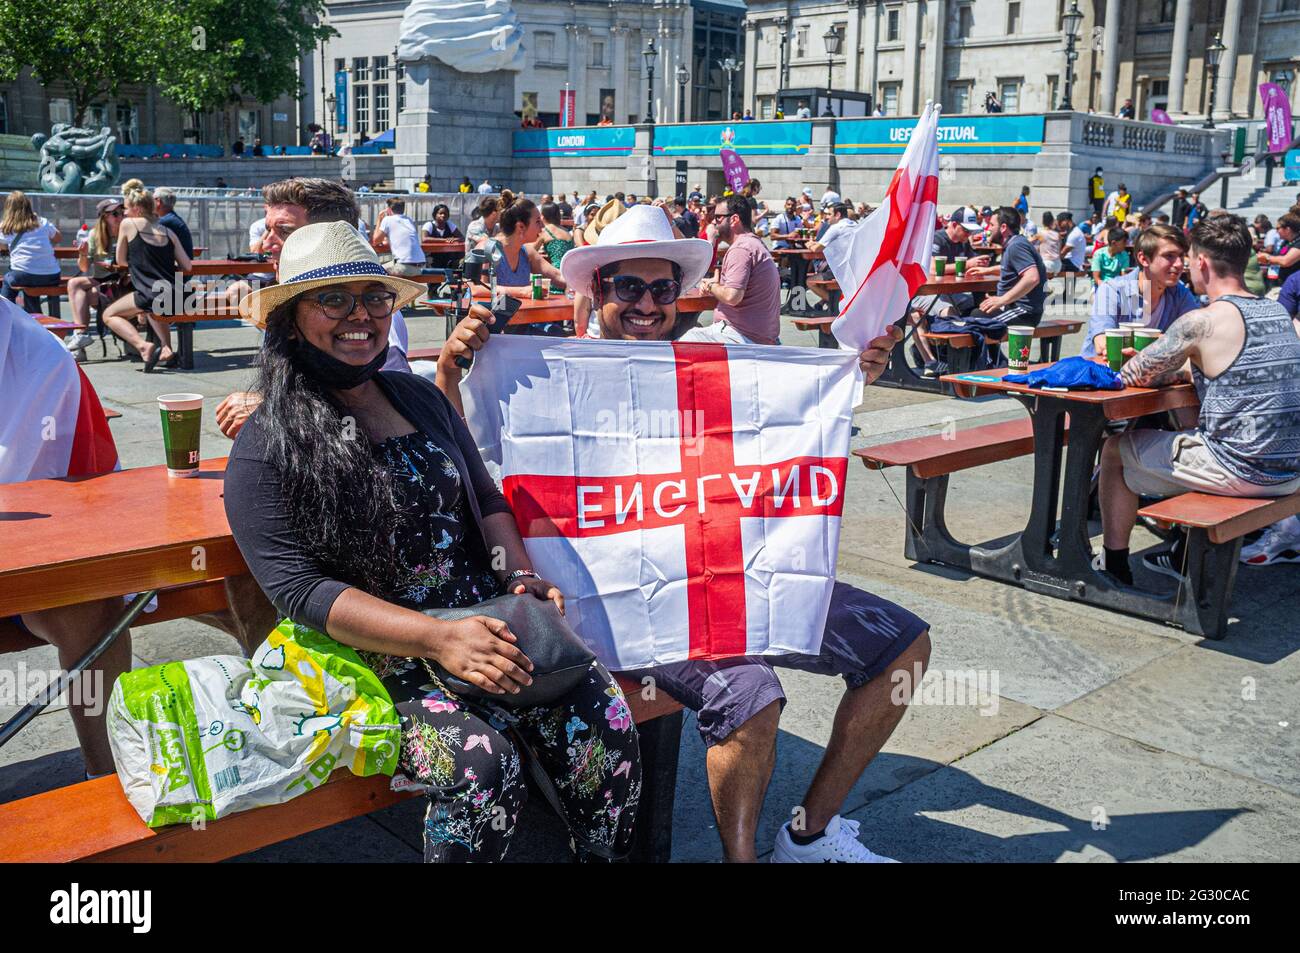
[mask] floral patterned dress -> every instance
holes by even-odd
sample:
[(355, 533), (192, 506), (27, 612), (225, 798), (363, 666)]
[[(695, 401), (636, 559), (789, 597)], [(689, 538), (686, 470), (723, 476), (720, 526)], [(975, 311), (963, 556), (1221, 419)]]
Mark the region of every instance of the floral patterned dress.
[[(504, 858), (527, 794), (517, 739), (526, 742), (553, 783), (571, 832), (571, 846), (581, 855), (589, 848), (620, 855), (629, 849), (641, 785), (638, 740), (624, 695), (603, 666), (595, 662), (580, 685), (554, 707), (519, 709), (458, 698), (419, 661), (363, 652), (362, 657), (384, 681), (402, 718), (403, 742), (398, 764), (403, 774), (430, 797), (424, 828), (425, 862), (492, 861)], [(469, 545), (465, 529), (471, 519), (457, 468), (443, 449), (419, 432), (388, 439), (375, 447), (378, 457), (394, 475), (402, 521), (395, 540), (399, 561), (408, 571), (391, 598), (413, 609), (471, 606), (500, 594), (501, 587), (485, 556)]]

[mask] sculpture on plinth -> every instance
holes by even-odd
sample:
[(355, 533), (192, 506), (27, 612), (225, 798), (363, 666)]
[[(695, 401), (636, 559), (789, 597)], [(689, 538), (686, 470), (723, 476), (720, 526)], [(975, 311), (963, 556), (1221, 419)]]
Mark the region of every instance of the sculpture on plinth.
[(443, 0), (412, 0), (403, 17), (397, 55), (400, 61), (416, 61), (430, 56), (463, 73), (484, 73), (499, 70), (520, 71), (525, 67), (522, 45), (523, 30), (509, 0), (478, 0), (474, 2), (447, 2)]
[(116, 138), (107, 126), (98, 131), (65, 123), (55, 123), (50, 136), (39, 133), (31, 137), (32, 145), (41, 155), (37, 180), (46, 193), (75, 194), (99, 194), (109, 192), (119, 177), (120, 169), (115, 149)]

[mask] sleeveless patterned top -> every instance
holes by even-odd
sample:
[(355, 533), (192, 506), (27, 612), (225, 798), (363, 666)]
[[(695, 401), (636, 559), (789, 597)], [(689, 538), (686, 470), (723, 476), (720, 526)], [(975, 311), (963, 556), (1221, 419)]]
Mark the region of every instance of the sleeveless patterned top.
[(1300, 478), (1300, 340), (1288, 312), (1276, 301), (1228, 295), (1221, 299), (1230, 303), (1241, 313), (1246, 333), (1241, 352), (1225, 372), (1209, 380), (1193, 365), (1193, 378), (1201, 403), (1198, 428), (1217, 461), (1229, 472), (1256, 485), (1272, 486)]

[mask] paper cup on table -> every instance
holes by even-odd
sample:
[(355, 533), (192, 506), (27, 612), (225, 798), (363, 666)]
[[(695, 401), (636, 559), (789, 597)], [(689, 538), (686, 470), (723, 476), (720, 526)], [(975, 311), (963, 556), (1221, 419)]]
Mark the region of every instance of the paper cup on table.
[(1162, 336), (1163, 332), (1156, 328), (1144, 328), (1134, 330), (1134, 341), (1133, 345), (1136, 350), (1141, 351), (1156, 340)]
[(169, 477), (188, 477), (196, 475), (199, 467), (202, 407), (204, 398), (201, 394), (180, 393), (160, 395), (157, 399), (159, 403), (166, 461)]
[(1118, 327), (1126, 332), (1126, 347), (1133, 347), (1135, 333), (1138, 329), (1145, 328), (1144, 322), (1129, 321), (1131, 322), (1120, 322)]
[(1108, 365), (1112, 370), (1117, 372), (1122, 368), (1124, 361), (1123, 349), (1127, 346), (1127, 332), (1121, 328), (1106, 330), (1106, 354)]
[(1032, 344), (1034, 328), (1025, 326), (1013, 326), (1008, 328), (1008, 368), (1014, 371), (1021, 372), (1028, 370), (1030, 360), (1030, 351)]
[(935, 256), (933, 260), (934, 274), (939, 277), (943, 277), (946, 273), (947, 259), (945, 256)]
[(531, 298), (539, 300), (544, 297), (543, 284), (543, 275), (534, 273), (530, 275), (531, 293)]
[(954, 259), (954, 273), (956, 277), (960, 278), (964, 276), (967, 262), (967, 258), (963, 256), (960, 256)]

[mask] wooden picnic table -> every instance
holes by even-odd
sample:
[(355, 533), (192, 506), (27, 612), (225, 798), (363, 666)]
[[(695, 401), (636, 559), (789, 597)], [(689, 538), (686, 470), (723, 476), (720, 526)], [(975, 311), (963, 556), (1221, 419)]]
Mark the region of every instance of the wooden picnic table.
[(466, 249), (464, 239), (449, 239), (422, 237), (421, 246), (426, 255), (435, 254), (463, 255)]
[[(261, 261), (249, 261), (225, 259), (200, 259), (196, 258), (191, 260), (191, 268), (183, 274), (187, 276), (207, 276), (233, 274), (243, 275), (260, 274), (274, 274), (276, 270), (276, 263), (269, 260)], [(119, 272), (129, 271), (129, 266), (119, 265), (114, 261), (100, 261), (100, 266)]]
[(947, 476), (921, 481), (920, 495), (927, 498), (909, 558), (940, 563), (1020, 586), (1030, 591), (1181, 624), (1193, 631), (1199, 631), (1195, 605), (1180, 605), (1171, 595), (1150, 593), (1127, 587), (1118, 587), (1092, 569), (1088, 525), (1091, 483), (1107, 422), (1200, 406), (1194, 387), (1190, 383), (1158, 388), (1127, 387), (1116, 391), (1050, 391), (1004, 381), (1008, 368), (944, 375), (940, 380), (970, 394), (1009, 394), (1020, 401), (1032, 418), (1034, 445), (1034, 476), (1030, 514), (1022, 531), (998, 547), (960, 543), (951, 536), (942, 518)]
[[(131, 469), (94, 476), (0, 484), (0, 523), (4, 528), (4, 545), (0, 547), (0, 620), (12, 615), (134, 593), (149, 594), (156, 590), (243, 575), (248, 571), (226, 521), (223, 498), (225, 458), (203, 460), (196, 478), (171, 478), (163, 465)], [(680, 709), (666, 693), (648, 706), (634, 691), (635, 683), (623, 680), (641, 735), (644, 787), (642, 806), (655, 821), (637, 835), (637, 854), (644, 859), (667, 861), (681, 724)], [(189, 859), (220, 859), (382, 807), (402, 798), (388, 792), (388, 778), (359, 779), (341, 772), (331, 779), (362, 795), (358, 803), (336, 813), (302, 816), (320, 797), (258, 811), (243, 812), (219, 823), (223, 830), (258, 829), (246, 837), (234, 833), (233, 850), (211, 841), (199, 854), (176, 854)], [(92, 826), (105, 823), (100, 811), (109, 811), (112, 826), (103, 843), (61, 859), (79, 859), (89, 853), (119, 851), (134, 859), (155, 859), (170, 834), (188, 832), (188, 824), (154, 831), (144, 827), (123, 797), (115, 777), (67, 789), (71, 799), (96, 791)], [(50, 821), (42, 801), (26, 813), (0, 819), (0, 831), (12, 832), (24, 824)], [(17, 860), (25, 838), (0, 837), (1, 860)], [(32, 859), (50, 856), (30, 842)], [(63, 802), (64, 796), (51, 792), (37, 797)], [(103, 532), (105, 519), (112, 519), (115, 532)], [(158, 433), (158, 458), (164, 454)]]
[[(81, 250), (78, 246), (56, 246), (54, 250), (56, 258), (60, 260), (74, 260), (78, 258)], [(200, 255), (207, 249), (202, 246), (194, 246), (194, 255)]]
[[(536, 324), (569, 321), (573, 319), (574, 301), (563, 294), (552, 293), (549, 297), (542, 299), (520, 299), (520, 308), (511, 318), (510, 325)], [(682, 293), (677, 302), (678, 311), (687, 315), (712, 310), (717, 304), (715, 296), (696, 291)], [(452, 301), (448, 299), (427, 299), (418, 303), (444, 315), (449, 315), (452, 308)], [(475, 296), (475, 303), (487, 305), (490, 300), (485, 296)]]

